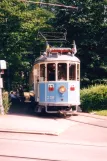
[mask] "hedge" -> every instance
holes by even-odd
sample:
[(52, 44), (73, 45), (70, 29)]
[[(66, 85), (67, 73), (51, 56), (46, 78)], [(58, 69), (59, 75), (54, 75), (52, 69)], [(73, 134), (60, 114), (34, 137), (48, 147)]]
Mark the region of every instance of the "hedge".
[(82, 111), (87, 112), (94, 110), (103, 110), (107, 109), (107, 85), (104, 85), (100, 84), (102, 85), (97, 85), (91, 86), (87, 88), (85, 88), (80, 91), (81, 107)]
[(3, 90), (2, 97), (3, 101), (4, 113), (7, 114), (10, 108), (11, 104), (9, 99), (9, 95), (8, 92), (4, 91)]

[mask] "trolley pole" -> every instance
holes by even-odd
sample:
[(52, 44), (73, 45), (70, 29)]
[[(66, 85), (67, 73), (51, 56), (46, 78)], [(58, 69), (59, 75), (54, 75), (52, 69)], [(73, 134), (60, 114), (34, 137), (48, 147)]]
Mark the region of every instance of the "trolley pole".
[(4, 111), (3, 102), (2, 94), (3, 82), (1, 77), (1, 73), (0, 76), (0, 114), (4, 115)]

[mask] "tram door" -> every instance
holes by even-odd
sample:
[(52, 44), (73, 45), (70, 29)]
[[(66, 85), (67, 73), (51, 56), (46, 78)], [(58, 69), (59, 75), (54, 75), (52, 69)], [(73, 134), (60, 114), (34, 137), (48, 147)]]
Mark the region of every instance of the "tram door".
[(39, 103), (44, 103), (45, 101), (46, 92), (46, 88), (45, 85), (46, 87), (45, 77), (46, 73), (45, 75), (46, 72), (45, 67), (45, 63), (41, 63), (40, 66), (40, 71), (39, 75), (40, 73), (39, 82)]
[(68, 93), (69, 91), (68, 98), (68, 102), (71, 102), (73, 106), (74, 105), (79, 105), (80, 103), (80, 64), (76, 62), (75, 63), (71, 62), (70, 64), (69, 62), (69, 75), (68, 90), (69, 88)]
[(47, 64), (47, 69), (46, 67), (47, 71), (46, 69), (47, 73), (47, 77), (46, 90), (46, 97), (45, 98), (46, 102), (50, 102), (48, 103), (52, 102), (51, 103), (53, 102), (53, 104), (56, 100), (56, 91), (55, 93), (56, 89), (55, 91), (56, 87), (56, 81), (55, 83), (56, 77), (56, 63), (50, 63), (52, 62), (48, 63)]
[(35, 101), (38, 102), (39, 100), (39, 64), (37, 64), (35, 65), (34, 74), (34, 87), (35, 97)]

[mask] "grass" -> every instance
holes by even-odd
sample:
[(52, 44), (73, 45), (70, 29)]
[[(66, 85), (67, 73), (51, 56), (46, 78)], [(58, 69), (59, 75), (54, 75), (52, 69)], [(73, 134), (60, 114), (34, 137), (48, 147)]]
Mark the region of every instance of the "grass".
[(101, 116), (107, 116), (107, 109), (105, 110), (92, 111), (92, 113), (94, 113)]

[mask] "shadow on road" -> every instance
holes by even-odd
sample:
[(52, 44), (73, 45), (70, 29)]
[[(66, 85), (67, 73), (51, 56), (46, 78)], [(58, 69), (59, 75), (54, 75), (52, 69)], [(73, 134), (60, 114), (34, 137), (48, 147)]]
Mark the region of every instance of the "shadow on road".
[(31, 115), (30, 108), (30, 102), (24, 102), (14, 101), (16, 102), (12, 102), (12, 104), (9, 110), (8, 114), (22, 115)]
[(31, 105), (31, 102), (23, 102), (15, 101), (17, 102), (12, 102), (12, 104), (9, 110), (8, 114), (11, 115), (18, 115), (23, 116), (21, 115), (25, 116), (36, 117), (40, 117), (45, 119), (46, 117), (46, 119), (49, 118), (57, 119), (58, 118), (63, 118), (63, 116), (61, 116), (58, 114), (51, 114), (47, 113), (39, 114), (34, 113)]

